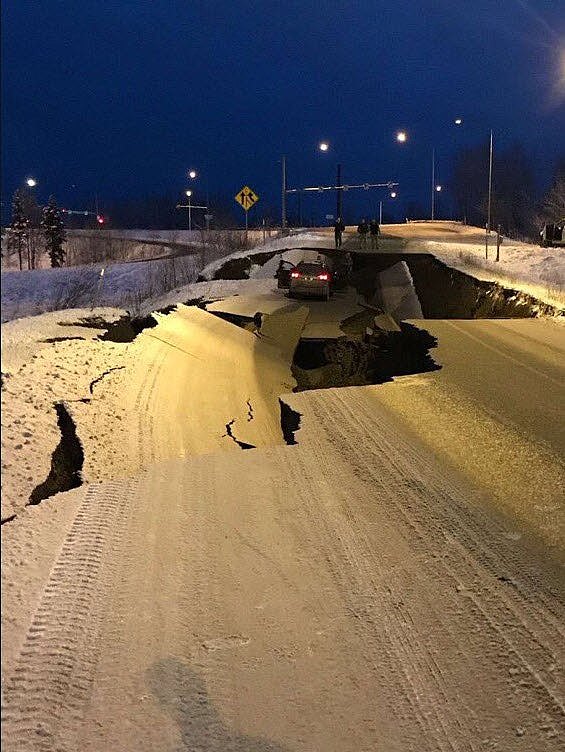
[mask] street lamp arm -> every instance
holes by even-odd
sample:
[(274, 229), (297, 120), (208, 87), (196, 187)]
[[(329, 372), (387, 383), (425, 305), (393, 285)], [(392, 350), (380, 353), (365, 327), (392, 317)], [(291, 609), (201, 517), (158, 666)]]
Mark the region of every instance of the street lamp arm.
[(398, 187), (399, 183), (397, 182), (390, 181), (385, 183), (366, 184), (359, 184), (327, 186), (318, 186), (290, 189), (286, 189), (284, 193), (296, 193), (312, 191), (319, 191), (317, 192), (336, 190), (341, 190), (362, 189), (367, 190), (373, 188), (386, 188), (388, 189)]

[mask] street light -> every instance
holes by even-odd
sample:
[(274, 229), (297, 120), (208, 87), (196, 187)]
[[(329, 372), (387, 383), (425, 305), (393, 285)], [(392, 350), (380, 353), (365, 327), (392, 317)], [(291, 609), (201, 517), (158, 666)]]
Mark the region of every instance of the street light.
[(189, 178), (194, 179), (197, 177), (197, 172), (194, 170), (190, 170), (188, 174)]
[[(286, 229), (287, 225), (286, 199), (287, 189), (286, 162), (286, 156), (282, 154), (281, 161), (281, 226), (283, 233)], [(329, 142), (325, 141), (321, 141), (318, 145), (318, 149), (323, 152), (329, 151)], [(340, 172), (341, 166), (338, 164), (338, 185), (340, 182)], [(338, 191), (338, 210), (340, 206), (340, 191)]]
[(463, 121), (462, 122), (462, 118), (459, 118), (459, 117), (455, 119), (454, 122), (455, 125), (461, 125)]
[[(379, 205), (379, 225), (383, 224), (382, 223), (382, 218), (383, 202), (384, 201), (380, 200)], [(390, 198), (394, 199), (398, 196), (396, 191), (392, 191), (390, 194)]]
[(191, 231), (192, 227), (191, 228), (192, 223), (191, 216), (192, 205), (191, 202), (192, 192), (191, 190), (186, 190), (185, 193), (188, 198), (188, 230)]
[(405, 143), (407, 140), (407, 133), (404, 131), (398, 131), (396, 135), (396, 140), (401, 143)]
[(33, 178), (30, 178), (26, 179), (26, 184), (31, 188), (36, 186), (37, 185), (37, 181)]
[(442, 186), (437, 184), (435, 188), (436, 192), (441, 192), (442, 188)]

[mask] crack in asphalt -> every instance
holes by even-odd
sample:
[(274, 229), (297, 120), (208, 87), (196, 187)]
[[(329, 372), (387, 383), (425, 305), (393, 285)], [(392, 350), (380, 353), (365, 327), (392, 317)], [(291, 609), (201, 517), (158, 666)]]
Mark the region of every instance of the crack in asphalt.
[(248, 407), (248, 414), (247, 419), (249, 423), (254, 418), (253, 409), (249, 398), (246, 402), (246, 403)]
[(95, 384), (99, 382), (106, 376), (110, 373), (114, 371), (121, 370), (125, 368), (125, 366), (116, 366), (118, 367), (113, 367), (105, 371), (99, 376), (90, 382), (89, 389), (90, 394), (93, 394), (93, 389)]
[(57, 415), (57, 421), (61, 436), (59, 443), (52, 454), (50, 471), (46, 479), (32, 490), (27, 505), (35, 505), (56, 494), (82, 485), (82, 478), (81, 473), (84, 462), (84, 452), (76, 431), (76, 425), (71, 415), (63, 402), (57, 402), (53, 404)]
[(235, 418), (226, 424), (226, 433), (221, 437), (225, 437), (227, 436), (231, 438), (241, 449), (249, 449), (256, 448), (255, 445), (249, 444), (245, 442), (239, 440), (233, 435), (232, 427), (235, 422)]

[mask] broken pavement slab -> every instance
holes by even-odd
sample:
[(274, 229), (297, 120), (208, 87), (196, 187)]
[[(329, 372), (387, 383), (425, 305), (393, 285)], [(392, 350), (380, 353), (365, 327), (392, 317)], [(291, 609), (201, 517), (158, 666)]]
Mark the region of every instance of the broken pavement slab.
[(344, 332), (340, 327), (341, 323), (348, 318), (363, 310), (358, 301), (358, 293), (352, 286), (342, 290), (336, 291), (328, 302), (314, 298), (304, 298), (299, 301), (288, 298), (285, 290), (274, 290), (270, 293), (255, 295), (240, 296), (236, 295), (208, 304), (205, 309), (213, 313), (223, 313), (251, 319), (258, 312), (265, 314), (279, 313), (283, 314), (290, 313), (300, 307), (306, 307), (309, 311), (308, 318), (301, 335), (302, 339), (325, 339), (338, 338), (344, 336)]
[[(157, 326), (143, 331), (129, 347), (124, 368), (104, 388), (104, 400), (97, 401), (96, 410), (113, 410), (116, 406), (123, 411), (134, 434), (125, 448), (122, 441), (112, 449), (122, 455), (121, 474), (138, 470), (157, 460), (220, 451), (239, 451), (242, 444), (258, 447), (283, 445), (279, 397), (292, 391), (296, 384), (290, 368), (293, 354), (307, 316), (307, 309), (298, 306), (287, 314), (278, 313), (266, 318), (261, 333), (250, 332), (199, 308), (181, 305), (168, 315), (156, 314)], [(108, 448), (92, 447), (97, 453), (112, 451), (111, 437), (107, 437)], [(88, 418), (89, 406), (79, 405), (78, 409)], [(89, 446), (86, 438), (85, 455), (89, 457)]]

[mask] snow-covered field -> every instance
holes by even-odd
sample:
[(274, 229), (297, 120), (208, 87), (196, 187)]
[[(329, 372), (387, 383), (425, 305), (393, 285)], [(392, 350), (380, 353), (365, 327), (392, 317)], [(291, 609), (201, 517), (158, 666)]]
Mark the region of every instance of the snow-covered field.
[(82, 266), (56, 269), (39, 269), (21, 272), (2, 272), (2, 323), (17, 318), (36, 315), (44, 312), (72, 308), (109, 306), (127, 309), (135, 313), (143, 301), (185, 284), (196, 279), (200, 265), (199, 256), (187, 256), (178, 258), (119, 264)]

